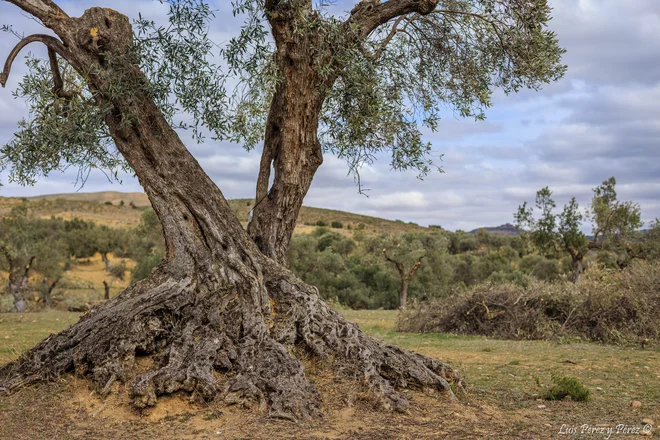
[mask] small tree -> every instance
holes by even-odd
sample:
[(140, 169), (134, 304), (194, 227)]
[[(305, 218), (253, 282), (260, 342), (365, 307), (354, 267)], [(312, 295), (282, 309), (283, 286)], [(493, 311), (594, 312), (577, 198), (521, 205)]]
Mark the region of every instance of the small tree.
[(594, 195), (590, 209), (593, 231), (593, 236), (590, 240), (580, 229), (583, 221), (587, 218), (580, 210), (574, 196), (558, 216), (552, 212), (557, 207), (552, 197), (552, 192), (547, 186), (536, 193), (536, 207), (541, 213), (538, 221), (533, 218), (533, 209), (525, 202), (514, 216), (517, 226), (523, 230), (533, 244), (545, 255), (552, 254), (557, 258), (563, 253), (567, 253), (571, 258), (574, 283), (579, 282), (584, 269), (584, 258), (590, 249), (603, 249), (607, 242), (620, 246), (630, 240), (636, 230), (641, 226), (639, 205), (631, 202), (618, 202), (615, 189), (616, 180), (612, 177), (593, 189)]
[(127, 268), (125, 262), (122, 261), (118, 264), (111, 265), (107, 271), (110, 277), (110, 283), (105, 279), (103, 280), (104, 290), (104, 299), (109, 301), (110, 297), (110, 290), (112, 283), (115, 279), (124, 281)]
[(556, 208), (556, 204), (552, 197), (552, 191), (546, 187), (536, 193), (536, 207), (541, 213), (537, 221), (533, 216), (533, 208), (527, 206), (527, 201), (522, 205), (514, 216), (516, 222), (516, 226), (524, 231), (523, 233), (543, 255), (558, 257), (563, 252), (567, 252), (570, 256), (572, 261), (573, 277), (574, 282), (579, 282), (583, 269), (583, 260), (588, 250), (588, 240), (585, 234), (581, 232), (580, 227), (584, 216), (579, 210), (579, 206), (574, 196), (564, 208), (561, 214), (556, 215), (552, 212)]
[[(641, 208), (637, 203), (618, 201), (616, 190), (616, 178), (611, 177), (595, 188), (591, 206), (591, 215), (593, 226), (593, 242), (592, 247), (602, 249), (609, 247), (617, 253), (619, 267), (625, 267), (634, 259), (645, 258), (648, 250), (645, 244), (649, 244), (653, 241), (645, 240), (639, 230), (643, 225), (641, 218)], [(652, 238), (651, 234), (645, 238)]]
[(60, 281), (65, 271), (68, 267), (68, 248), (66, 242), (56, 235), (53, 235), (45, 240), (41, 240), (38, 244), (37, 258), (35, 259), (34, 268), (43, 278), (39, 289), (41, 292), (41, 298), (48, 307), (53, 306), (52, 292)]
[(25, 202), (20, 205), (13, 207), (8, 216), (0, 219), (0, 267), (8, 272), (8, 289), (14, 300), (13, 307), (14, 312), (24, 312), (28, 306), (24, 295), (28, 282), (33, 263), (36, 257), (36, 251), (35, 244), (29, 232), (28, 219), (28, 206)]
[(430, 251), (438, 247), (437, 237), (430, 234), (408, 233), (404, 233), (385, 238), (384, 241), (383, 254), (386, 260), (394, 266), (400, 278), (399, 299), (399, 308), (403, 309), (407, 302), (409, 286), (422, 264), (422, 262), (428, 255)]

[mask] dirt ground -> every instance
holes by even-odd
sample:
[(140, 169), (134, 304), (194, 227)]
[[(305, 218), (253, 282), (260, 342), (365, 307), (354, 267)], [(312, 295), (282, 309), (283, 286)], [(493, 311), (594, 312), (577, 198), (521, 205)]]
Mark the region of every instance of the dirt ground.
[[(374, 398), (356, 382), (330, 376), (321, 368), (306, 364), (307, 372), (323, 396), (325, 415), (322, 419), (302, 424), (268, 418), (264, 407), (246, 408), (226, 405), (220, 401), (201, 404), (189, 402), (184, 394), (161, 398), (155, 408), (141, 412), (132, 409), (127, 395), (119, 386), (108, 398), (102, 398), (90, 389), (87, 381), (70, 375), (54, 383), (27, 388), (11, 396), (0, 396), (0, 439), (7, 439), (369, 439), (530, 439), (561, 438), (602, 439), (659, 437), (654, 424), (660, 421), (660, 352), (658, 348), (622, 347), (577, 343), (567, 344), (533, 341), (505, 341), (446, 335), (399, 334), (393, 330), (396, 311), (342, 311), (348, 318), (357, 322), (368, 332), (387, 341), (451, 363), (463, 371), (470, 386), (469, 394), (455, 402), (422, 393), (408, 393), (412, 406), (407, 414), (394, 414), (374, 409)], [(77, 315), (63, 312), (23, 314), (0, 314), (0, 363), (10, 360), (45, 336), (74, 322)], [(590, 402), (548, 401), (541, 399), (542, 391), (550, 386), (552, 374), (576, 376), (592, 391)], [(632, 401), (640, 401), (641, 407), (632, 407)]]

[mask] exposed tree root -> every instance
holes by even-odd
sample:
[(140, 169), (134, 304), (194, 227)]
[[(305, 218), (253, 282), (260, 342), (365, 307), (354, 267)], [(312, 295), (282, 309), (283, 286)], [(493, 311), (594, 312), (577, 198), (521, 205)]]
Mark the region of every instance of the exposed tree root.
[[(24, 385), (46, 380), (69, 371), (88, 377), (102, 393), (107, 393), (116, 380), (127, 384), (136, 407), (143, 408), (155, 405), (160, 395), (183, 391), (190, 393), (192, 399), (209, 400), (219, 395), (228, 403), (265, 404), (272, 416), (296, 421), (321, 415), (321, 397), (306, 377), (301, 363), (290, 352), (302, 349), (314, 357), (333, 361), (330, 365), (341, 374), (357, 378), (379, 394), (384, 408), (405, 410), (409, 402), (395, 390), (402, 388), (431, 389), (453, 396), (450, 383), (463, 388), (462, 378), (447, 365), (378, 341), (364, 334), (357, 325), (348, 322), (319, 299), (315, 288), (306, 285), (285, 270), (277, 270), (277, 281), (265, 281), (273, 305), (267, 313), (256, 310), (252, 301), (232, 287), (212, 290), (191, 279), (175, 280), (157, 271), (149, 278), (128, 288), (125, 292), (86, 314), (77, 324), (57, 335), (52, 335), (16, 361), (0, 368), (0, 388), (10, 392)], [(151, 364), (146, 368), (135, 359), (147, 356)]]
[(320, 299), (316, 288), (305, 284), (293, 277), (267, 283), (268, 290), (275, 303), (275, 324), (271, 332), (276, 340), (286, 345), (294, 344), (305, 348), (321, 359), (333, 359), (335, 367), (342, 373), (362, 381), (382, 397), (381, 401), (383, 408), (401, 411), (408, 409), (408, 400), (396, 390), (407, 388), (445, 393), (451, 398), (455, 398), (454, 389), (460, 392), (465, 392), (465, 383), (460, 374), (448, 365), (412, 352), (385, 343), (367, 335), (355, 324), (345, 320), (342, 315), (328, 307), (326, 303)]

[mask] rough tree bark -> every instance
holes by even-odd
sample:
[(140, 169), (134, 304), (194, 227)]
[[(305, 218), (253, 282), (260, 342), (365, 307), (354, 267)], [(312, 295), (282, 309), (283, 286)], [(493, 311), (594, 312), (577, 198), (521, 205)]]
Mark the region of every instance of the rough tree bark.
[[(379, 393), (384, 406), (403, 410), (408, 402), (396, 389), (406, 387), (437, 391), (453, 397), (452, 386), (462, 390), (463, 382), (459, 374), (446, 364), (376, 341), (328, 307), (319, 297), (316, 289), (305, 284), (287, 269), (261, 252), (231, 211), (222, 193), (200, 167), (142, 87), (144, 77), (135, 63), (117, 58), (131, 51), (132, 30), (128, 19), (113, 10), (91, 7), (79, 18), (70, 18), (50, 0), (9, 0), (50, 27), (61, 40), (42, 40), (80, 72), (85, 74), (100, 106), (111, 109), (105, 118), (115, 143), (136, 174), (162, 224), (166, 243), (166, 259), (147, 277), (83, 316), (77, 324), (47, 339), (11, 363), (0, 368), (0, 388), (9, 391), (71, 371), (87, 377), (105, 393), (116, 380), (127, 385), (137, 408), (155, 405), (158, 396), (183, 390), (200, 399), (210, 399), (220, 394), (226, 402), (265, 402), (271, 416), (297, 420), (321, 414), (321, 399), (293, 353), (300, 352), (327, 360), (339, 373), (354, 377)], [(135, 83), (132, 93), (113, 93), (118, 77), (125, 85)], [(136, 358), (147, 358), (148, 368), (137, 371)], [(123, 115), (139, 115), (128, 123)]]
[[(256, 188), (256, 199), (252, 218), (248, 226), (248, 233), (263, 253), (278, 262), (286, 264), (288, 247), (303, 200), (311, 185), (314, 176), (323, 159), (318, 133), (319, 117), (325, 96), (325, 90), (334, 82), (334, 78), (324, 78), (318, 75), (314, 66), (316, 57), (328, 56), (312, 50), (323, 38), (322, 33), (312, 34), (296, 30), (296, 22), (288, 16), (289, 12), (267, 1), (267, 13), (277, 47), (277, 62), (281, 78), (271, 102), (266, 128), (264, 145)], [(273, 185), (269, 186), (272, 171)]]
[(575, 284), (579, 284), (584, 270), (583, 267), (583, 260), (584, 259), (580, 258), (578, 259), (574, 259), (573, 264), (573, 280)]
[[(312, 0), (304, 0), (297, 2), (285, 2), (278, 0), (265, 0), (265, 8), (277, 49), (276, 58), (281, 78), (271, 102), (256, 189), (256, 199), (248, 232), (263, 253), (276, 261), (286, 265), (288, 248), (304, 198), (310, 187), (314, 176), (323, 159), (321, 144), (318, 139), (318, 128), (320, 115), (327, 92), (335, 82), (342, 63), (327, 43), (322, 26), (308, 29), (318, 14), (312, 7)], [(345, 44), (361, 44), (373, 30), (394, 18), (414, 12), (423, 15), (431, 13), (437, 6), (439, 0), (392, 0), (385, 2), (366, 0), (357, 4), (344, 26)], [(325, 66), (330, 73), (320, 74), (317, 66)], [(273, 184), (268, 188), (272, 172)]]

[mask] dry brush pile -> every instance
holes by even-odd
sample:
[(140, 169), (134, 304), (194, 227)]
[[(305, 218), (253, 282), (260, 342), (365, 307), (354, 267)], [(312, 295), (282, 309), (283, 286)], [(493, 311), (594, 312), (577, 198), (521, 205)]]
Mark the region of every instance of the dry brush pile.
[(509, 284), (483, 284), (467, 291), (458, 292), (447, 299), (415, 304), (401, 312), (397, 326), (399, 331), (414, 332), (445, 332), (482, 335), (506, 339), (539, 339), (558, 340), (562, 338), (572, 338), (607, 343), (638, 343), (660, 339), (660, 264), (639, 262), (622, 271), (592, 270), (585, 277), (581, 283), (532, 281), (525, 286)]

